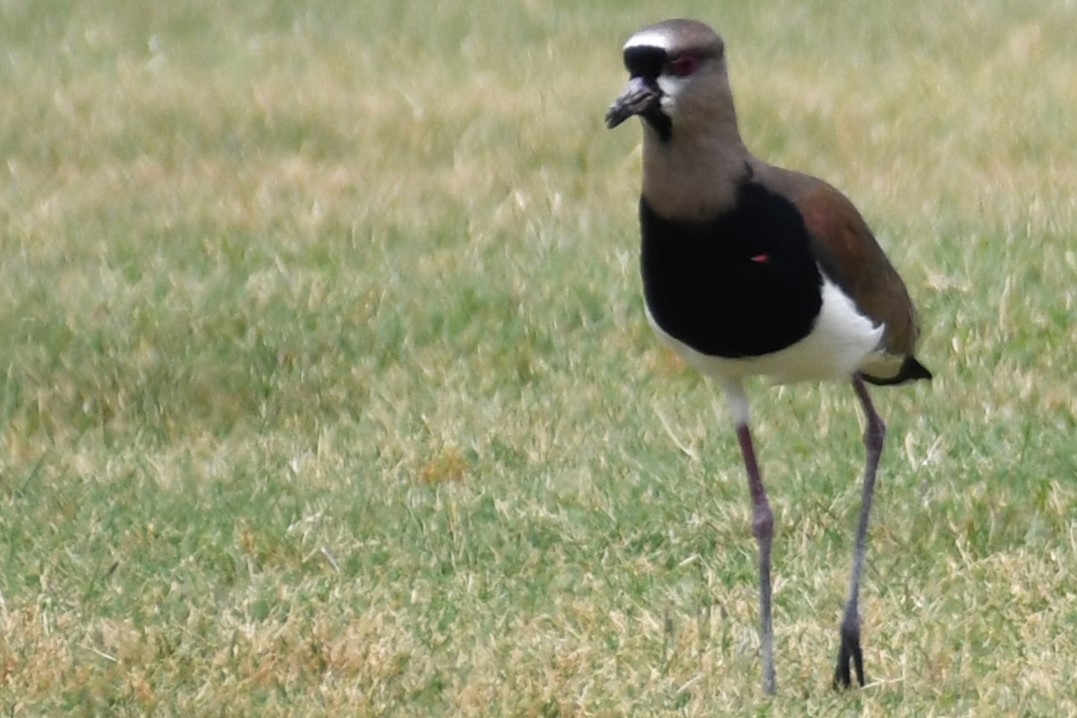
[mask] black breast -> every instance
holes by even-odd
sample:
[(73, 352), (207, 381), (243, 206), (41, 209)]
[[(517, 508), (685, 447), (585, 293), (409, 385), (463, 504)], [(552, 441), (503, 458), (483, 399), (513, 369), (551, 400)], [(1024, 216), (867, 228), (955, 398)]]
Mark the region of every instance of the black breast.
[(821, 307), (822, 277), (810, 248), (811, 240), (796, 206), (755, 182), (745, 182), (739, 189), (735, 209), (711, 220), (699, 222), (670, 221), (659, 216), (641, 198), (640, 211), (642, 238), (641, 266), (645, 299), (653, 319), (665, 332), (703, 354), (730, 358), (756, 356), (780, 350), (808, 336)]

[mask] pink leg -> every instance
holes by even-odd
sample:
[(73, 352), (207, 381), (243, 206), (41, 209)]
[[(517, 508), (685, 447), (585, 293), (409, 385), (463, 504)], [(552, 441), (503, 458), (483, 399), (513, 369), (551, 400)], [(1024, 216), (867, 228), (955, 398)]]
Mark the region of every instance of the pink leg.
[(750, 432), (746, 423), (739, 423), (736, 428), (738, 440), (741, 448), (747, 472), (753, 512), (752, 531), (757, 540), (759, 547), (761, 633), (764, 691), (769, 694), (775, 694), (776, 684), (773, 645), (772, 612), (771, 553), (773, 533), (773, 514), (769, 505), (755, 455)]

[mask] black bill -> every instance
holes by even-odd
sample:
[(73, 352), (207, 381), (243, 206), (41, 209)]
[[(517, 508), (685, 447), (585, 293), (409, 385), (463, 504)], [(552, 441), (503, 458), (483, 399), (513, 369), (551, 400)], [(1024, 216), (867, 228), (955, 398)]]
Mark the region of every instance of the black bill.
[(641, 77), (632, 77), (627, 87), (610, 107), (605, 116), (605, 123), (609, 129), (616, 127), (633, 115), (640, 115), (657, 106), (661, 97), (661, 91), (652, 83)]

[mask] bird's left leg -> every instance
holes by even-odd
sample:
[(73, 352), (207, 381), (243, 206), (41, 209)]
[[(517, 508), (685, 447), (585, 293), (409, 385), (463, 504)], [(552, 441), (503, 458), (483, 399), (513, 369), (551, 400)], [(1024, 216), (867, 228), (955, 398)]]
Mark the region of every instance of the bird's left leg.
[(855, 541), (855, 549), (848, 600), (845, 607), (841, 628), (841, 645), (833, 682), (835, 688), (851, 686), (851, 667), (855, 670), (856, 677), (860, 687), (865, 685), (862, 652), (860, 642), (860, 624), (858, 608), (858, 600), (866, 553), (868, 529), (877, 471), (884, 443), (886, 428), (883, 421), (876, 411), (863, 381), (859, 375), (854, 375), (851, 382), (864, 411), (866, 424), (863, 438), (866, 450), (866, 462), (863, 484), (862, 500)]

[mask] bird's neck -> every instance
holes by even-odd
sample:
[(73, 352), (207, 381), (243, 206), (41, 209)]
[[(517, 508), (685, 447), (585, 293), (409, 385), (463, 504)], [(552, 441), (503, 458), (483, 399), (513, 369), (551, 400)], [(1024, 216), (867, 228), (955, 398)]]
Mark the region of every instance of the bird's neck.
[(726, 122), (711, 122), (704, 132), (679, 131), (675, 125), (672, 136), (666, 141), (645, 124), (643, 151), (643, 196), (654, 211), (666, 218), (706, 220), (722, 214), (734, 205), (738, 185), (751, 176), (755, 160), (742, 142), (734, 118)]

